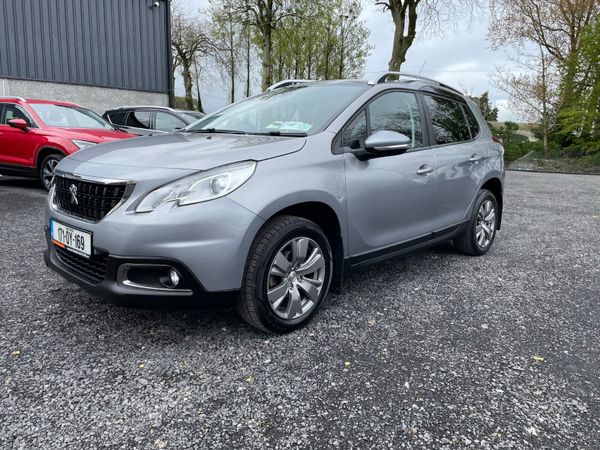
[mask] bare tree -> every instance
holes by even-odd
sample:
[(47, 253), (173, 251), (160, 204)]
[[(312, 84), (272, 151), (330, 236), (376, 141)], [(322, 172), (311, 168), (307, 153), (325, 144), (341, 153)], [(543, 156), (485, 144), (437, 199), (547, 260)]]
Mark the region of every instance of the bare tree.
[(542, 130), (544, 150), (544, 159), (548, 158), (548, 138), (550, 131), (552, 114), (559, 100), (558, 87), (560, 80), (556, 73), (556, 58), (547, 52), (545, 48), (539, 45), (537, 54), (522, 56), (516, 61), (522, 72), (507, 72), (501, 67), (497, 68), (496, 73), (491, 76), (492, 83), (510, 96), (510, 108), (532, 121), (540, 124)]
[(461, 20), (467, 17), (471, 18), (483, 5), (483, 0), (376, 0), (375, 4), (390, 12), (394, 23), (394, 32), (392, 52), (388, 67), (390, 71), (399, 71), (401, 66), (406, 60), (407, 51), (412, 45), (417, 35), (417, 25), (425, 32), (442, 33), (446, 28), (455, 26)]
[(490, 40), (495, 47), (506, 45), (514, 45), (521, 47), (528, 43), (533, 43), (541, 47), (556, 60), (563, 72), (562, 95), (562, 103), (568, 103), (572, 97), (577, 55), (583, 30), (600, 14), (600, 1), (596, 0), (490, 0), (491, 17), (489, 35)]
[(185, 91), (185, 98), (186, 108), (193, 110), (194, 108), (192, 91), (193, 89), (193, 79), (192, 70), (194, 63), (199, 56), (209, 54), (212, 49), (212, 44), (207, 34), (203, 31), (205, 27), (202, 23), (199, 18), (177, 7), (173, 7), (172, 16), (172, 23), (171, 40), (173, 51), (174, 66), (180, 68), (182, 75)]
[(239, 70), (238, 63), (242, 58), (242, 54), (243, 26), (241, 22), (241, 18), (235, 9), (236, 4), (236, 0), (211, 0), (209, 9), (210, 19), (209, 33), (216, 49), (214, 56), (217, 65), (225, 72), (229, 82), (229, 101), (233, 103), (235, 100), (235, 94), (236, 80), (239, 76)]

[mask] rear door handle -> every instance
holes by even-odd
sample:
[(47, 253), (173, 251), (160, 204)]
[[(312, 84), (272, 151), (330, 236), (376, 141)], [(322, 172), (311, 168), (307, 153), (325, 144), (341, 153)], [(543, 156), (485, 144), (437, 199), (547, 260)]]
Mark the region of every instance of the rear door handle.
[(421, 175), (426, 175), (434, 171), (433, 167), (427, 164), (423, 164), (425, 165), (420, 166), (416, 172), (416, 174)]
[(483, 159), (481, 156), (476, 153), (472, 155), (471, 156), (469, 160), (471, 162), (477, 162)]

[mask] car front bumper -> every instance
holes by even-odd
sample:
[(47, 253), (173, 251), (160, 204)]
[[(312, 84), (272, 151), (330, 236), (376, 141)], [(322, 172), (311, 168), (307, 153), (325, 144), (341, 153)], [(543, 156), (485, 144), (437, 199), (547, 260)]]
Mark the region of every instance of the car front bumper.
[[(140, 299), (144, 300), (164, 298), (195, 299), (229, 297), (240, 290), (248, 252), (254, 238), (264, 221), (259, 217), (226, 197), (190, 206), (163, 205), (150, 214), (136, 214), (125, 204), (97, 223), (90, 223), (73, 217), (59, 210), (48, 201), (46, 209), (45, 226), (48, 248), (45, 253), (45, 262), (51, 269), (90, 292), (111, 301)], [(50, 241), (49, 228), (50, 219), (92, 233), (93, 254), (89, 260), (58, 247)], [(175, 268), (183, 283), (174, 289), (130, 283), (120, 277), (125, 266), (133, 266), (138, 271), (158, 266)]]
[[(225, 291), (211, 292), (207, 291), (188, 268), (179, 261), (155, 258), (127, 258), (110, 255), (105, 256), (105, 275), (100, 281), (91, 278), (86, 271), (82, 271), (74, 264), (60, 257), (56, 246), (50, 242), (49, 235), (47, 231), (48, 248), (44, 251), (44, 260), (47, 266), (66, 279), (78, 285), (89, 293), (113, 303), (134, 305), (155, 306), (178, 306), (182, 305), (223, 306), (231, 306), (239, 293), (239, 289)], [(166, 266), (175, 268), (183, 280), (182, 286), (177, 289), (163, 289), (134, 287), (124, 284), (119, 278), (119, 267), (131, 264), (141, 267), (150, 266)]]

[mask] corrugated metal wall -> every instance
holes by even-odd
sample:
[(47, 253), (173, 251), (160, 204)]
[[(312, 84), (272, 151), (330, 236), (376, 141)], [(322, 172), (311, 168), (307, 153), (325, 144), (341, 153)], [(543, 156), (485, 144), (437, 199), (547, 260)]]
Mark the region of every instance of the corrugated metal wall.
[(161, 1), (159, 7), (152, 7), (153, 0), (0, 0), (0, 77), (48, 81), (168, 93), (170, 80), (167, 16), (167, 2)]

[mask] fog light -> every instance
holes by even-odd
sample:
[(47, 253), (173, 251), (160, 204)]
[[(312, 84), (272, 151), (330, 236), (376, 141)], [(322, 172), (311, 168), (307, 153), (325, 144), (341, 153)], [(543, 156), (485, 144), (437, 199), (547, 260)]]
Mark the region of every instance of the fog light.
[(174, 269), (170, 269), (169, 275), (169, 279), (172, 286), (175, 287), (179, 284), (180, 278), (180, 277), (176, 270)]
[(181, 280), (181, 278), (177, 270), (171, 267), (165, 267), (162, 272), (159, 279), (162, 286), (172, 289), (177, 287)]

